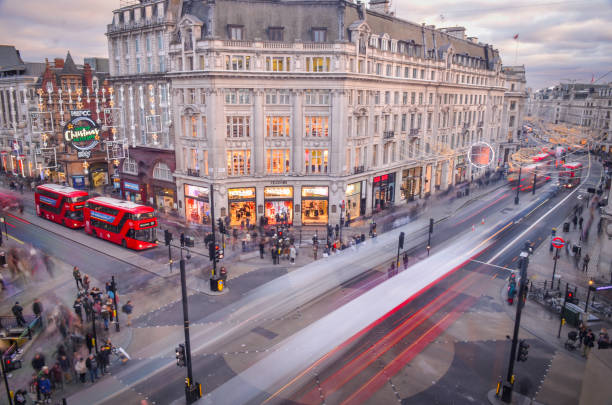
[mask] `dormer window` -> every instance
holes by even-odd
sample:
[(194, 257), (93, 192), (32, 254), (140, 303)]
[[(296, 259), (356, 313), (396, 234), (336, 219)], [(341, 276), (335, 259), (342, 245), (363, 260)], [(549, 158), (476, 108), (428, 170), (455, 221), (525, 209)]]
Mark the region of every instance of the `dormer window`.
[(282, 27), (269, 27), (268, 30), (268, 36), (270, 41), (283, 41), (283, 34), (284, 28)]
[(239, 25), (228, 25), (228, 33), (229, 39), (234, 40), (244, 40), (244, 27)]
[(320, 42), (318, 43), (326, 42), (326, 38), (327, 28), (313, 28), (312, 31), (312, 38), (313, 42)]

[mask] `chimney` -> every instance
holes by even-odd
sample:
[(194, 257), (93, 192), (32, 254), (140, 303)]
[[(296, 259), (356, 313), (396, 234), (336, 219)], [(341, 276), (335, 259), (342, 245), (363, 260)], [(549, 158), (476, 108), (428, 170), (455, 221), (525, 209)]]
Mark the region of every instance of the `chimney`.
[(54, 64), (55, 68), (59, 68), (60, 69), (64, 67), (64, 60), (61, 58), (55, 58), (54, 60)]
[(472, 42), (477, 44), (478, 42), (478, 37), (468, 37), (467, 39)]
[(87, 62), (84, 66), (83, 72), (84, 76), (84, 83), (85, 87), (92, 87), (93, 82), (92, 81), (92, 71), (90, 66)]
[(385, 14), (389, 14), (390, 4), (390, 0), (370, 0), (369, 5), (370, 10), (380, 13)]

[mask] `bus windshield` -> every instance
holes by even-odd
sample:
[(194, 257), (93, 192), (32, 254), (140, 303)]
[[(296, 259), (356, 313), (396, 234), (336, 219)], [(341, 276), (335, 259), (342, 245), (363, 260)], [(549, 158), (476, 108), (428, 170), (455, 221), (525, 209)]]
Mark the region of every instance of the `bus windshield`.
[(145, 229), (133, 230), (134, 239), (141, 241), (153, 243), (156, 241), (156, 228), (149, 228)]
[(73, 197), (70, 199), (72, 203), (84, 202), (88, 200), (89, 197), (87, 196), (81, 196), (77, 197)]
[(154, 213), (152, 212), (147, 212), (149, 213), (132, 214), (132, 218), (135, 220), (139, 220), (150, 219), (154, 218)]

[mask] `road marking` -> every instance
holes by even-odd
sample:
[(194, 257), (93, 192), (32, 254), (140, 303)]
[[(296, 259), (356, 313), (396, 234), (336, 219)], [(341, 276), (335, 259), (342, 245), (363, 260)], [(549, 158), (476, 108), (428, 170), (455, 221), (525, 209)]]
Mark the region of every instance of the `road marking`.
[(6, 215), (7, 215), (15, 219), (27, 224), (31, 224), (30, 222), (21, 218), (11, 214), (7, 212)]
[(24, 242), (17, 238), (12, 236), (13, 235), (8, 235), (8, 237), (21, 244), (24, 244)]

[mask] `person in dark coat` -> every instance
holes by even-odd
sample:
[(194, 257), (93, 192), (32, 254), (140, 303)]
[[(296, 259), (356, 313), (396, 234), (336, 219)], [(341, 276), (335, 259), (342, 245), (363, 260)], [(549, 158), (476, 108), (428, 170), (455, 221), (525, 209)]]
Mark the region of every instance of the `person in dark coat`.
[(35, 371), (40, 372), (45, 365), (45, 359), (44, 355), (40, 353), (36, 353), (34, 357), (31, 362), (32, 366)]
[(23, 307), (20, 306), (18, 300), (12, 308), (12, 312), (16, 318), (17, 324), (21, 327), (25, 326), (26, 322), (23, 316)]

